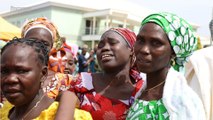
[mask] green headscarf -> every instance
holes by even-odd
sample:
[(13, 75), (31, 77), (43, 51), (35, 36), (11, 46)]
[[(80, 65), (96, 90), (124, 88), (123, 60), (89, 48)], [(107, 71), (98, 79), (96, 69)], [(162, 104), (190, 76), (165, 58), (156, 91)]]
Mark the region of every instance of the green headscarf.
[(182, 72), (184, 71), (184, 64), (187, 60), (188, 58), (197, 47), (197, 39), (190, 24), (183, 19), (173, 14), (164, 12), (162, 13), (158, 13), (152, 14), (147, 17), (142, 21), (142, 25), (152, 22), (157, 24), (162, 27), (163, 31), (164, 30), (168, 37), (170, 41), (170, 43), (176, 55), (175, 59), (175, 63), (171, 65), (173, 66), (175, 70)]

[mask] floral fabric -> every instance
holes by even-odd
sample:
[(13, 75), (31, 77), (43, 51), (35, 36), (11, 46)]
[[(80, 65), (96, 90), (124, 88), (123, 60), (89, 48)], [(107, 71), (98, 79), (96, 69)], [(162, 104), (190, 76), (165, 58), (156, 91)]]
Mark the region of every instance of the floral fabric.
[(127, 112), (129, 108), (134, 101), (134, 96), (142, 85), (143, 82), (142, 79), (136, 80), (138, 81), (136, 85), (135, 84), (135, 89), (132, 94), (131, 98), (130, 98), (126, 100), (119, 100), (108, 98), (96, 93), (96, 92), (94, 89), (92, 82), (92, 77), (90, 73), (81, 73), (77, 80), (71, 82), (71, 86), (70, 90), (76, 93), (76, 94), (80, 100), (80, 109), (86, 110), (87, 111), (91, 113), (93, 119), (96, 120), (123, 120), (126, 118)]
[(132, 106), (129, 111), (127, 118), (127, 120), (137, 120), (135, 119), (140, 120), (169, 120), (169, 112), (168, 114), (167, 110), (164, 105), (161, 99), (159, 100), (155, 100), (149, 101), (139, 100), (137, 99)]
[(71, 75), (60, 73), (56, 73), (54, 77), (52, 79), (48, 86), (44, 87), (43, 90), (46, 94), (47, 92), (48, 97), (55, 99), (58, 95), (60, 91), (64, 91), (70, 88), (70, 86), (72, 79), (73, 79)]

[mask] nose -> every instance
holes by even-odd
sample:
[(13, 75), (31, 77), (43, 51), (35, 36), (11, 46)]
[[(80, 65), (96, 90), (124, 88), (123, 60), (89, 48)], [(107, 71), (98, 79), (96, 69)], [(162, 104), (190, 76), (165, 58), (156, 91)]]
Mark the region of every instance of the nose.
[(108, 43), (104, 43), (106, 44), (102, 47), (102, 51), (106, 51), (110, 49), (110, 44)]
[(2, 76), (1, 79), (1, 83), (2, 85), (7, 84), (15, 84), (19, 82), (19, 77), (15, 74), (11, 73), (13, 74), (9, 74), (6, 76)]
[(143, 45), (140, 50), (140, 52), (146, 55), (150, 54), (150, 47), (147, 45)]
[(67, 60), (65, 63), (65, 69), (69, 69), (70, 66)]

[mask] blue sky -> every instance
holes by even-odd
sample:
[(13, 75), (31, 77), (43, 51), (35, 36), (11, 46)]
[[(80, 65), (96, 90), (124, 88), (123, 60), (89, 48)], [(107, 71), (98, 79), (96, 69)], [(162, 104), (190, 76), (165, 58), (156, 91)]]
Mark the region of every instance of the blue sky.
[[(132, 3), (142, 7), (156, 11), (162, 11), (171, 12), (176, 14), (180, 16), (193, 23), (195, 23), (199, 25), (200, 27), (198, 30), (198, 34), (202, 36), (206, 37), (210, 35), (209, 27), (209, 23), (210, 21), (213, 17), (213, 0), (120, 0), (119, 1), (121, 5), (122, 3), (122, 1), (132, 2)], [(10, 6), (15, 6), (17, 7), (26, 6), (40, 2), (44, 1), (48, 1), (46, 0), (0, 0), (1, 4), (0, 5), (0, 12), (7, 11), (10, 9)], [(73, 1), (71, 0), (66, 0), (69, 1)], [(93, 0), (89, 0), (87, 1), (91, 1)], [(104, 0), (100, 0), (98, 1), (102, 1)], [(114, 0), (114, 1), (118, 1), (118, 0)], [(103, 1), (106, 2), (107, 0)], [(58, 0), (54, 0), (56, 1)]]

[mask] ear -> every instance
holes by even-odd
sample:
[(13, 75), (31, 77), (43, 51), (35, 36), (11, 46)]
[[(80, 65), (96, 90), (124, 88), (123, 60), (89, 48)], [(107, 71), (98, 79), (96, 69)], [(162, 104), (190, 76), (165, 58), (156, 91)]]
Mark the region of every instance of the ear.
[(130, 54), (130, 56), (134, 56), (134, 49), (131, 49)]
[(47, 66), (44, 66), (41, 71), (41, 80), (40, 78), (41, 82), (45, 82), (44, 81), (47, 77), (48, 73), (48, 69)]
[(135, 52), (134, 54), (134, 49), (132, 49), (130, 54), (131, 58), (131, 64), (130, 62), (131, 67), (133, 67), (135, 63), (136, 59)]
[(176, 57), (176, 55), (174, 51), (172, 49), (171, 58), (171, 59)]

